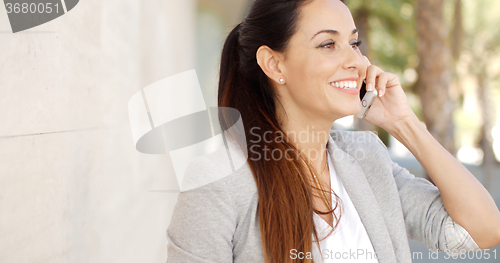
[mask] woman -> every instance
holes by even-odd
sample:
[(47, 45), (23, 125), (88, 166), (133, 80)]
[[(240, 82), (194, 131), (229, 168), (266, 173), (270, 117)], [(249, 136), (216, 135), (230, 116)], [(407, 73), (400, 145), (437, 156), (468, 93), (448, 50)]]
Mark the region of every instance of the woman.
[[(233, 107), (241, 113), (248, 147), (248, 163), (229, 176), (207, 185), (180, 194), (168, 230), (168, 262), (314, 262), (344, 259), (357, 259), (361, 262), (412, 262), (407, 238), (424, 242), (431, 251), (473, 250), (490, 248), (500, 243), (500, 213), (490, 195), (471, 173), (436, 141), (419, 121), (410, 108), (397, 77), (374, 66), (359, 51), (358, 33), (348, 8), (340, 0), (256, 0), (244, 21), (233, 29), (227, 38), (222, 53), (219, 88), (219, 107)], [(360, 112), (359, 89), (364, 79), (368, 90), (377, 89), (379, 96), (364, 119), (383, 128), (406, 146), (420, 162), (437, 187), (424, 179), (415, 177), (391, 161), (382, 142), (371, 132), (342, 132), (329, 129), (336, 119)]]

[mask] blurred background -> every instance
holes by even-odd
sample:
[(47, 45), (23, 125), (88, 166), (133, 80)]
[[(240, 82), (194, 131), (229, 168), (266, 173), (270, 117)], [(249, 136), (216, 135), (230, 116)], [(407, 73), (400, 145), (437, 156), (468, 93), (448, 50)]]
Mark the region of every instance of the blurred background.
[[(37, 27), (13, 34), (3, 4), (0, 8), (0, 262), (166, 262), (166, 232), (179, 190), (169, 156), (142, 154), (135, 150), (128, 119), (127, 104), (129, 99), (147, 85), (181, 72), (196, 69), (207, 107), (216, 106), (218, 71), (220, 54), (225, 38), (232, 28), (242, 21), (252, 0), (152, 0), (146, 1), (124, 0), (89, 0), (81, 2), (67, 14)], [(487, 0), (346, 0), (360, 33), (362, 52), (376, 65), (399, 76), (411, 106), (433, 135), (481, 181), (499, 205), (500, 201), (500, 132), (498, 103), (500, 99), (500, 15), (500, 1)], [(426, 177), (424, 171), (412, 155), (394, 138), (382, 130), (354, 117), (345, 117), (333, 123), (335, 129), (376, 131), (388, 147), (393, 159), (417, 176)], [(448, 261), (441, 252), (438, 260), (429, 258), (425, 245), (410, 240), (412, 252), (423, 252), (422, 257), (413, 255), (414, 262)], [(499, 262), (500, 253), (491, 254), (489, 260), (466, 260)]]

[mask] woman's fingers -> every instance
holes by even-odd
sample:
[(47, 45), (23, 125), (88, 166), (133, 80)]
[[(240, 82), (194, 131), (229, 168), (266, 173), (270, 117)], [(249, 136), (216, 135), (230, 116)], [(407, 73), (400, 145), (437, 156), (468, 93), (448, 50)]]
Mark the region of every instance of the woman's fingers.
[(368, 66), (367, 71), (365, 82), (366, 82), (366, 87), (367, 91), (373, 91), (373, 90), (375, 87), (377, 75), (380, 74), (381, 70), (377, 67), (373, 65), (369, 65), (371, 66)]
[(369, 60), (366, 56), (363, 56), (367, 65), (367, 72), (365, 76), (365, 80), (366, 86), (367, 91), (372, 91), (374, 86), (374, 83), (369, 81), (371, 80), (369, 79), (373, 79), (373, 76), (368, 77), (370, 76), (368, 74), (369, 70), (368, 69), (371, 65), (370, 61)]
[(365, 56), (363, 56), (365, 60), (369, 67), (371, 64), (371, 63), (367, 57)]
[(377, 92), (379, 97), (383, 96), (385, 93), (386, 86), (388, 81), (389, 81), (389, 76), (383, 71), (378, 67), (371, 64), (369, 60), (365, 55), (364, 57), (368, 66), (367, 68), (366, 79), (365, 77), (366, 87), (367, 91), (373, 91), (376, 87), (378, 92)]
[(386, 85), (387, 86), (391, 87), (396, 85), (400, 85), (399, 82), (399, 80), (395, 74), (386, 72), (386, 74), (387, 74), (389, 78), (388, 77), (388, 81)]
[(378, 75), (377, 85), (378, 89), (378, 96), (380, 97), (384, 95), (388, 80), (389, 80), (389, 75), (384, 72), (383, 72)]

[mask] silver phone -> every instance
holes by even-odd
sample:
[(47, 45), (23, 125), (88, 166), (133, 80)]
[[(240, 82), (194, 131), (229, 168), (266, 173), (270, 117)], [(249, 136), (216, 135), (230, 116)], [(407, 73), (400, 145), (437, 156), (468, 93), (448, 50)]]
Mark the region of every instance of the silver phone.
[(362, 88), (361, 86), (359, 97), (360, 95), (361, 105), (362, 107), (360, 112), (355, 115), (359, 118), (364, 118), (366, 115), (371, 106), (375, 100), (377, 96), (377, 90), (373, 88), (373, 91), (369, 92), (367, 92), (366, 87), (366, 83), (364, 79), (363, 81)]

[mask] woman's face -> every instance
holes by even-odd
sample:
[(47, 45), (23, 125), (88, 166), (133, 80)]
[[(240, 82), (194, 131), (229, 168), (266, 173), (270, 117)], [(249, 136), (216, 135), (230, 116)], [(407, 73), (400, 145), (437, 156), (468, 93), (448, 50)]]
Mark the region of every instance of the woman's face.
[(301, 8), (298, 24), (298, 30), (291, 38), (280, 69), (286, 82), (286, 87), (280, 85), (276, 89), (280, 97), (285, 99), (280, 101), (293, 112), (300, 111), (302, 116), (298, 118), (320, 118), (331, 121), (341, 117), (358, 113), (361, 108), (359, 96), (359, 90), (366, 73), (367, 64), (357, 45), (358, 35), (352, 16), (348, 8), (339, 0), (315, 0)]

